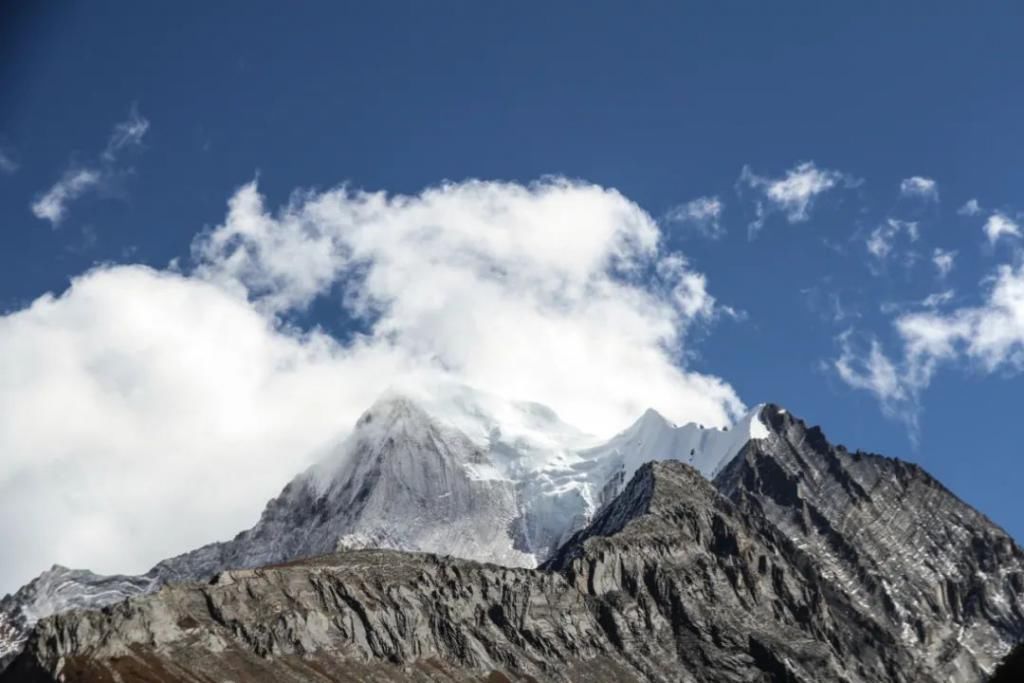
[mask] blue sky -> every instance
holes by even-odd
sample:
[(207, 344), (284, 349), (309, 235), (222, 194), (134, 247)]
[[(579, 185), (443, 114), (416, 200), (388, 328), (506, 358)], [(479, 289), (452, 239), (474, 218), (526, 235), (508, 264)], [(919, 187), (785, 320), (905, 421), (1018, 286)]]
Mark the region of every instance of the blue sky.
[[(1017, 425), (1024, 310), (1018, 289), (1024, 153), (1024, 100), (1020, 93), (1024, 10), (1005, 3), (887, 3), (655, 3), (626, 12), (620, 3), (559, 4), (318, 3), (256, 8), (250, 3), (186, 3), (186, 7), (101, 3), (6, 7), (0, 22), (0, 216), (0, 310), (12, 317), (48, 291), (58, 297), (76, 276), (135, 263), (214, 282), (238, 282), (262, 314), (296, 335), (318, 328), (343, 345), (372, 328), (372, 318), (343, 303), (344, 285), (361, 264), (334, 270), (300, 299), (277, 305), (266, 290), (280, 285), (283, 270), (256, 287), (251, 272), (225, 271), (228, 246), (203, 250), (201, 239), (225, 225), (228, 201), (254, 179), (269, 215), (300, 190), (317, 193), (339, 186), (413, 196), (442, 183), (476, 179), (524, 184), (553, 175), (613, 189), (660, 223), (659, 260), (646, 262), (650, 279), (670, 252), (686, 257), (673, 278), (701, 275), (710, 308), (674, 314), (687, 333), (671, 344), (679, 368), (725, 381), (745, 404), (775, 401), (823, 428), (835, 442), (916, 461), (1021, 540), (1024, 526), (1015, 498), (1024, 472)], [(10, 466), (0, 486), (12, 487), (41, 474), (26, 461)], [(286, 470), (271, 468), (256, 498), (274, 492)], [(35, 414), (41, 423), (66, 419), (43, 403)], [(82, 538), (106, 538), (109, 532), (99, 520)], [(64, 317), (37, 325), (61, 333)], [(52, 461), (58, 468), (74, 455), (68, 450)]]

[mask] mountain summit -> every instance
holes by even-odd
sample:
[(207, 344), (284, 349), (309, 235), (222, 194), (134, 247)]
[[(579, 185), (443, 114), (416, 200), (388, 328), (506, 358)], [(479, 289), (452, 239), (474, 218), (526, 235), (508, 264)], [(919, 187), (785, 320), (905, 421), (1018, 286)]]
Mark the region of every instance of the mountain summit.
[[(163, 561), (141, 577), (102, 577), (81, 571), (69, 577), (45, 574), (0, 603), (0, 662), (16, 653), (27, 629), (38, 619), (73, 608), (106, 605), (169, 583), (207, 579), (223, 569), (256, 567), (353, 548), (380, 548), (437, 553), (509, 566), (533, 567), (546, 559), (618, 492), (639, 466), (651, 459), (681, 457), (711, 473), (714, 466), (739, 451), (757, 420), (755, 409), (736, 430), (724, 431), (694, 425), (674, 426), (654, 410), (647, 410), (636, 423), (604, 444), (561, 421), (552, 409), (536, 403), (507, 401), (464, 386), (446, 386), (429, 397), (389, 390), (361, 415), (348, 436), (321, 461), (295, 477), (265, 508), (257, 524), (228, 541), (214, 543)], [(61, 578), (61, 590), (38, 588), (56, 585)]]
[[(913, 464), (831, 445), (822, 433), (775, 405), (758, 406), (730, 429), (676, 426), (651, 409), (610, 441), (598, 444), (538, 404), (510, 404), (466, 391), (442, 405), (389, 393), (362, 415), (348, 438), (323, 461), (297, 476), (266, 508), (257, 525), (233, 538), (163, 561), (143, 577), (102, 577), (56, 569), (0, 603), (0, 636), (16, 654), (33, 622), (42, 619), (13, 671), (47, 680), (89, 681), (133, 671), (159, 681), (223, 678), (238, 665), (255, 680), (329, 680), (337, 666), (384, 680), (477, 680), (483, 674), (565, 681), (578, 674), (599, 680), (981, 681), (1024, 634), (1024, 553), (1005, 533)], [(43, 618), (73, 608), (100, 606), (137, 596), (107, 611)], [(188, 584), (217, 577), (210, 587)]]

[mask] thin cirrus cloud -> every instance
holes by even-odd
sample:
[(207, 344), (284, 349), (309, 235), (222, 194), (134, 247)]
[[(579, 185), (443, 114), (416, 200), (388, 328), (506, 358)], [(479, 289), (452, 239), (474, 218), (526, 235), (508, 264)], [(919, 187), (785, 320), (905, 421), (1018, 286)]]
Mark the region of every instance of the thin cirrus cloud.
[(141, 145), (144, 137), (150, 126), (149, 121), (140, 115), (136, 105), (132, 105), (127, 119), (116, 124), (105, 149), (102, 155), (103, 159), (112, 162), (116, 161), (117, 156), (124, 147)]
[(841, 185), (854, 186), (859, 183), (856, 179), (837, 171), (818, 168), (814, 162), (802, 162), (786, 172), (782, 177), (771, 178), (755, 174), (750, 166), (744, 166), (736, 188), (753, 190), (757, 196), (755, 205), (756, 217), (749, 227), (749, 234), (752, 238), (762, 228), (769, 213), (781, 212), (790, 224), (807, 221), (816, 199), (822, 194)]
[(974, 216), (979, 214), (983, 210), (979, 202), (975, 197), (966, 202), (958, 209), (957, 214), (965, 216)]
[(126, 120), (115, 125), (107, 144), (96, 163), (83, 166), (73, 166), (67, 169), (56, 183), (44, 192), (40, 193), (30, 206), (32, 212), (37, 218), (50, 222), (51, 226), (56, 227), (67, 217), (70, 205), (85, 195), (103, 187), (112, 181), (119, 171), (117, 164), (119, 155), (127, 148), (141, 146), (144, 136), (149, 128), (149, 122), (139, 114), (137, 108), (133, 105)]
[(1024, 367), (1024, 267), (1003, 264), (986, 281), (982, 300), (979, 304), (943, 311), (938, 308), (952, 300), (953, 292), (943, 292), (922, 301), (925, 310), (902, 313), (893, 320), (899, 351), (894, 360), (884, 352), (877, 338), (870, 336), (858, 346), (853, 331), (848, 331), (838, 337), (840, 353), (833, 365), (839, 377), (852, 387), (870, 392), (877, 398), (884, 412), (907, 423), (913, 437), (916, 433), (921, 394), (930, 384), (937, 370), (944, 365), (967, 365), (986, 373), (1001, 371), (1020, 372)]
[(0, 148), (0, 173), (8, 175), (14, 174), (19, 168), (19, 164), (15, 161), (7, 150)]
[(716, 196), (704, 196), (676, 206), (666, 212), (664, 219), (668, 222), (682, 225), (691, 228), (701, 235), (716, 240), (725, 234), (725, 230), (721, 223), (721, 216), (724, 210), (724, 203)]
[(880, 261), (885, 260), (893, 251), (895, 242), (901, 234), (905, 235), (910, 242), (916, 242), (919, 236), (918, 222), (900, 220), (889, 218), (871, 232), (865, 240), (865, 246), (870, 255)]
[(878, 398), (884, 411), (887, 415), (900, 417), (908, 420), (916, 427), (916, 415), (905, 406), (910, 397), (899, 370), (885, 354), (879, 341), (873, 337), (866, 342), (866, 350), (857, 350), (854, 343), (854, 333), (852, 329), (841, 333), (837, 340), (841, 349), (840, 355), (833, 363), (835, 369), (840, 378), (853, 388), (868, 391)]
[[(710, 325), (724, 308), (709, 294), (708, 280), (679, 253), (666, 251), (660, 227), (646, 212), (615, 190), (563, 179), (548, 179), (530, 185), (473, 181), (437, 186), (408, 197), (342, 188), (296, 194), (288, 205), (271, 210), (253, 182), (234, 192), (223, 224), (196, 237), (188, 267), (158, 270), (139, 265), (101, 266), (77, 276), (65, 292), (43, 295), (25, 308), (0, 316), (0, 405), (0, 526), (7, 561), (0, 563), (0, 593), (15, 587), (54, 562), (108, 572), (138, 572), (165, 556), (235, 533), (253, 523), (267, 498), (346, 433), (362, 411), (390, 384), (454, 381), (549, 405), (568, 421), (600, 437), (626, 426), (650, 405), (676, 420), (724, 426), (745, 408), (726, 380), (686, 368), (692, 332)], [(322, 296), (333, 296), (360, 329), (342, 340), (320, 329), (298, 330), (287, 320)]]
[(67, 212), (68, 205), (99, 184), (102, 176), (99, 170), (91, 168), (73, 168), (67, 170), (59, 181), (53, 185), (50, 189), (36, 199), (31, 206), (33, 214), (41, 220), (47, 220), (55, 226), (62, 222)]
[(920, 176), (915, 176), (901, 180), (900, 191), (902, 196), (930, 201), (938, 201), (939, 195), (937, 182), (933, 179)]

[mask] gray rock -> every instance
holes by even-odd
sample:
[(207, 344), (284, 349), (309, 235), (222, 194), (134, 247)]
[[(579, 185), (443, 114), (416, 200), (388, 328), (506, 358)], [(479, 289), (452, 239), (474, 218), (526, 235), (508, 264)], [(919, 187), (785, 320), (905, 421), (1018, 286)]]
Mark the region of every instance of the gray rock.
[(895, 459), (832, 447), (818, 427), (810, 427), (775, 405), (761, 411), (770, 433), (769, 439), (753, 441), (715, 478), (716, 487), (747, 513), (762, 514), (809, 556), (822, 580), (849, 597), (856, 612), (894, 640), (913, 658), (923, 674), (942, 681), (983, 681), (1004, 654), (1024, 637), (1024, 553), (1002, 529), (959, 499), (918, 466)]
[(683, 463), (669, 460), (643, 465), (619, 494), (538, 569), (512, 568), (427, 554), (384, 550), (351, 550), (254, 569), (223, 571), (208, 583), (181, 583), (95, 611), (73, 610), (44, 619), (35, 626), (25, 648), (0, 681), (426, 681), (845, 681), (849, 683), (983, 681), (1014, 643), (1024, 639), (1024, 553), (1003, 531), (957, 498), (914, 464), (832, 447), (820, 432), (772, 405), (761, 411), (769, 435), (748, 442), (711, 482)]
[(0, 598), (0, 671), (20, 651), (29, 629), (40, 618), (72, 609), (94, 608), (118, 602), (130, 596), (148, 593), (160, 585), (154, 573), (143, 576), (103, 576), (84, 570), (76, 570), (57, 565), (48, 570), (13, 594)]

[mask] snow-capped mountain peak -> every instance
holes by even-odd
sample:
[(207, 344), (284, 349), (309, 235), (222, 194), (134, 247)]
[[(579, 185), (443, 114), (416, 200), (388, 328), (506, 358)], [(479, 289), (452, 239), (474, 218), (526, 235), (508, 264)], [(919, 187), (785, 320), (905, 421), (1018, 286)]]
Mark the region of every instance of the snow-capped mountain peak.
[(641, 430), (645, 430), (669, 428), (674, 428), (677, 426), (665, 417), (659, 412), (653, 408), (647, 408), (630, 429), (636, 428)]
[[(354, 479), (364, 479), (368, 470), (375, 471), (379, 477), (382, 465), (414, 470), (419, 467), (430, 467), (433, 458), (442, 469), (484, 465), (488, 462), (481, 448), (459, 430), (444, 423), (429, 413), (423, 405), (412, 397), (395, 391), (389, 391), (381, 397), (358, 419), (352, 432), (331, 455), (306, 472), (306, 479), (316, 484), (323, 493), (327, 488), (349, 487)], [(404, 475), (414, 476), (414, 472), (408, 471)]]
[(513, 566), (534, 566), (543, 561), (615, 496), (645, 461), (675, 459), (694, 465), (709, 479), (751, 439), (768, 434), (757, 407), (728, 431), (691, 424), (677, 426), (650, 408), (631, 426), (605, 443), (562, 421), (553, 409), (533, 402), (507, 400), (467, 387), (449, 384), (428, 394), (389, 389), (359, 418), (347, 437), (323, 460), (299, 475), (267, 506), (257, 524), (226, 543), (214, 543), (160, 563), (144, 577), (98, 577), (55, 568), (15, 596), (0, 605), (0, 643), (19, 643), (25, 628), (42, 615), (80, 604), (96, 606), (170, 582), (208, 578), (224, 568), (256, 567), (334, 551), (340, 547), (372, 547), (431, 552)]
[(616, 495), (639, 467), (646, 462), (670, 459), (683, 461), (699, 470), (706, 478), (712, 478), (743, 449), (750, 440), (766, 438), (770, 432), (761, 418), (763, 404), (752, 409), (730, 428), (706, 427), (700, 424), (692, 423), (676, 426), (655, 410), (650, 408), (631, 426), (601, 446), (587, 450), (582, 454), (587, 458), (605, 465), (603, 475), (608, 484), (600, 495), (602, 505)]

